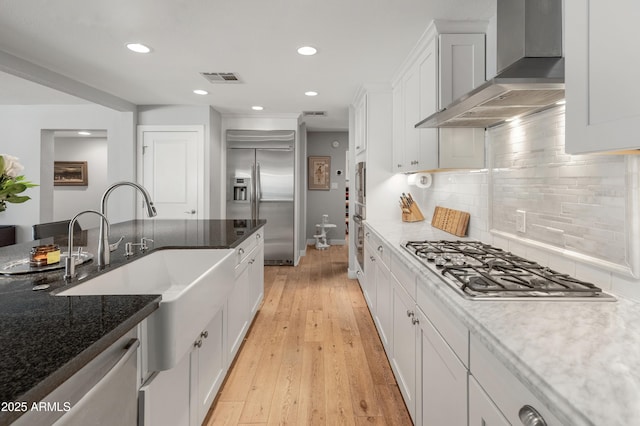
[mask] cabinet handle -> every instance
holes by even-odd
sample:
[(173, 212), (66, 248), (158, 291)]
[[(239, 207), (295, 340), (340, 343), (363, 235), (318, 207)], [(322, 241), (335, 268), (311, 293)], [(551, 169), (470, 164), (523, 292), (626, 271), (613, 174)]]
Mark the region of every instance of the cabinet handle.
[(397, 168), (401, 168), (402, 166), (402, 164), (397, 164)]
[(413, 317), (415, 315), (414, 311), (408, 310), (407, 309), (407, 313), (406, 311), (408, 317)]
[(371, 235), (370, 234), (369, 232), (366, 232), (365, 235), (367, 238)]
[(524, 405), (519, 411), (519, 417), (523, 425), (528, 426), (547, 426), (547, 424), (543, 417), (539, 413), (539, 412), (529, 405)]
[(383, 246), (379, 245), (381, 246), (378, 246), (377, 251), (378, 249), (378, 252), (382, 253), (383, 251)]
[(194, 347), (201, 348), (203, 343), (202, 339), (198, 339), (194, 344)]
[(415, 325), (420, 323), (419, 319), (417, 318), (413, 318), (412, 320), (412, 324)]
[(239, 254), (242, 255), (246, 252), (245, 251), (243, 248), (240, 248), (238, 251)]
[(370, 256), (370, 260), (374, 262), (375, 262), (375, 258), (372, 256)]
[(206, 339), (208, 336), (208, 331), (206, 330), (201, 333), (201, 337), (202, 337)]
[(256, 234), (256, 238), (258, 241), (261, 237), (261, 236), (258, 232), (258, 234)]

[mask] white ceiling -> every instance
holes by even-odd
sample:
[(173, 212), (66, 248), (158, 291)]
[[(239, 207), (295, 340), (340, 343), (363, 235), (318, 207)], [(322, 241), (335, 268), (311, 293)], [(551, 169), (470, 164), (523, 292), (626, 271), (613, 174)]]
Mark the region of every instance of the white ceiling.
[[(222, 113), (251, 113), (251, 105), (264, 105), (263, 114), (298, 113), (306, 110), (327, 111), (328, 117), (305, 120), (310, 130), (346, 130), (348, 126), (348, 106), (362, 82), (389, 82), (432, 19), (489, 19), (495, 12), (495, 0), (113, 0), (109, 1), (95, 0), (0, 0), (0, 50), (121, 98), (137, 105), (168, 104), (210, 105)], [(0, 72), (0, 104), (64, 104), (86, 102)], [(226, 85), (208, 83), (199, 72), (236, 72), (245, 83)], [(144, 43), (153, 48), (152, 54), (140, 55), (128, 51), (124, 45), (132, 41)], [(313, 45), (319, 53), (311, 58), (298, 55), (295, 50), (301, 45)], [(194, 95), (191, 90), (199, 88), (210, 92), (205, 96)], [(304, 95), (309, 89), (320, 93), (312, 99)]]

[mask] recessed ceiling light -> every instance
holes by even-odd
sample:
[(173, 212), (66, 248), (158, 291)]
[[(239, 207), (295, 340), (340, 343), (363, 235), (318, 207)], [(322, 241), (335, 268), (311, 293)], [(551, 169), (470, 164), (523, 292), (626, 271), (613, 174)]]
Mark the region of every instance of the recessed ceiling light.
[(200, 89), (197, 89), (193, 90), (193, 93), (200, 95), (207, 95), (208, 93), (208, 91)]
[(77, 133), (78, 135), (87, 136), (91, 135), (91, 132), (85, 131), (78, 131)]
[(297, 52), (301, 55), (308, 56), (314, 55), (317, 53), (317, 49), (313, 48), (315, 47), (308, 46), (304, 46), (299, 48), (298, 48)]
[(137, 53), (147, 53), (151, 52), (151, 49), (147, 46), (143, 44), (139, 43), (128, 43), (127, 42), (126, 47), (130, 50)]
[(261, 106), (252, 106), (251, 108), (256, 111), (261, 111), (265, 108)]
[(304, 95), (312, 97), (314, 96), (317, 96), (318, 94), (318, 92), (312, 91), (308, 91), (304, 93), (306, 94)]

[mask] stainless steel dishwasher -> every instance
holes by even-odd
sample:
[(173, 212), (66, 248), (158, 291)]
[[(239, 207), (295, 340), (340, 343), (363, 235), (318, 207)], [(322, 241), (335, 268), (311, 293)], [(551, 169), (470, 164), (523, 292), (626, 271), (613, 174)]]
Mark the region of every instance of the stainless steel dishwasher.
[(56, 408), (55, 410), (46, 408), (42, 411), (31, 411), (20, 417), (13, 425), (109, 425), (113, 424), (124, 425), (137, 425), (137, 351), (140, 344), (134, 328), (103, 352), (51, 393), (39, 404), (43, 407)]

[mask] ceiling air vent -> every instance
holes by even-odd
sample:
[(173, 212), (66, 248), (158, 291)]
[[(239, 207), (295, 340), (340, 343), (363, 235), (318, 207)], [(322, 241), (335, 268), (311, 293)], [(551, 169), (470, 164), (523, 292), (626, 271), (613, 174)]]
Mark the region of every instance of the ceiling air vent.
[(325, 111), (303, 111), (303, 116), (306, 117), (325, 117), (327, 116), (327, 112)]
[(243, 83), (237, 73), (227, 72), (201, 72), (201, 75), (211, 83), (217, 84), (236, 83)]

